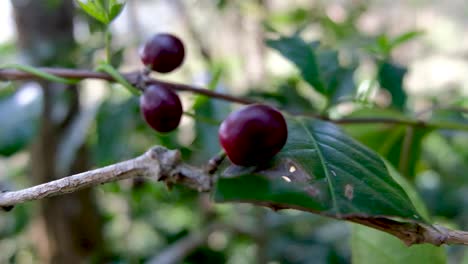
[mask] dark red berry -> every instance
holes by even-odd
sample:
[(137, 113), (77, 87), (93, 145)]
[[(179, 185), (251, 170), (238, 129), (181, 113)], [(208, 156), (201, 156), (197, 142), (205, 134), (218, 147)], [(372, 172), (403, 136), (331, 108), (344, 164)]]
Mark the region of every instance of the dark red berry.
[(153, 70), (162, 73), (167, 73), (172, 71), (181, 65), (184, 59), (185, 53), (183, 44), (181, 40), (175, 36), (170, 34), (165, 33), (161, 33), (153, 36), (152, 38), (148, 40), (140, 50), (140, 58), (143, 63), (148, 66)]
[(230, 114), (221, 125), (219, 131), (219, 138), (220, 142), (231, 162), (238, 165), (245, 166), (259, 165), (268, 161), (276, 154), (280, 151), (286, 142), (288, 133), (286, 122), (282, 114), (277, 110), (267, 105), (255, 104), (243, 108)]
[(143, 116), (147, 123), (155, 130), (161, 132), (168, 132), (177, 128), (180, 122), (183, 110), (179, 96), (165, 85), (159, 85), (153, 84), (146, 87), (144, 93), (140, 98), (140, 109)]

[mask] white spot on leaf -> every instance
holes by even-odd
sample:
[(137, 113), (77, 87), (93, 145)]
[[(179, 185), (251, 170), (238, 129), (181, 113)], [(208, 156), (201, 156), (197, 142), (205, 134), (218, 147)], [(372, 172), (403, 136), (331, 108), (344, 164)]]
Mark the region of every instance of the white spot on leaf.
[(315, 197), (316, 197), (320, 195), (320, 190), (317, 188), (313, 186), (308, 186), (304, 189), (310, 196)]
[(289, 171), (290, 173), (294, 173), (296, 171), (296, 167), (292, 166), (290, 166)]
[(290, 178), (286, 176), (282, 176), (283, 180), (285, 180), (287, 182), (291, 182), (291, 179)]
[(348, 184), (345, 185), (345, 189), (344, 193), (346, 198), (350, 200), (352, 200), (354, 196), (354, 189), (352, 185)]

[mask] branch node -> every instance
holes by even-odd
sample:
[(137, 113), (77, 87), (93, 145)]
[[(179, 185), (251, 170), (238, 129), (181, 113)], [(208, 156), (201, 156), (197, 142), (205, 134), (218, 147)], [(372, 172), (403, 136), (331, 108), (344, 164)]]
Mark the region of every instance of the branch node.
[[(11, 211), (14, 207), (15, 206), (11, 205), (9, 206), (2, 206), (1, 209), (7, 212)], [(3, 191), (0, 191), (0, 193), (6, 193), (9, 191), (5, 190), (1, 190)]]

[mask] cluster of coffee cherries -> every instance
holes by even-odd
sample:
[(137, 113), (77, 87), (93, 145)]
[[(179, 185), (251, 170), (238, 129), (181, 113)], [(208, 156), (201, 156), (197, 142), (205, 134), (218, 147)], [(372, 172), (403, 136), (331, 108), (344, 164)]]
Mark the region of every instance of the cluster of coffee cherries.
[[(271, 106), (260, 104), (252, 104), (233, 112), (224, 120), (219, 129), (219, 141), (232, 163), (242, 166), (254, 166), (268, 162), (272, 157), (280, 151), (286, 142), (288, 132), (286, 122), (282, 114)], [(159, 132), (169, 132), (177, 128), (180, 122), (183, 111), (182, 105), (179, 97), (168, 84), (151, 84), (145, 87), (144, 92), (140, 99), (140, 109), (144, 119), (152, 128)], [(154, 36), (147, 41), (140, 50), (140, 59), (148, 69), (161, 73), (168, 73), (179, 67), (183, 62), (185, 55), (184, 45), (180, 39), (171, 34), (162, 33)]]

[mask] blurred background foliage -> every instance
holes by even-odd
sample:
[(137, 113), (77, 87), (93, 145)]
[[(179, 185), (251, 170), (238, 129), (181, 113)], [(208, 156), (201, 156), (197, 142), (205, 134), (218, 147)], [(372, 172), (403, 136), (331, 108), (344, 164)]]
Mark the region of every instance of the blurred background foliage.
[[(242, 95), (268, 102), (293, 112), (327, 113), (334, 117), (395, 117), (468, 123), (466, 110), (468, 103), (467, 19), (468, 3), (455, 0), (441, 2), (428, 0), (412, 1), (299, 1), (264, 0), (248, 1), (208, 0), (128, 0), (122, 14), (111, 27), (113, 63), (125, 71), (141, 69), (138, 57), (138, 46), (153, 33), (167, 31), (178, 34), (186, 44), (187, 54), (184, 66), (174, 73), (154, 77), (185, 83), (201, 85), (220, 92)], [(209, 196), (178, 187), (169, 189), (162, 184), (139, 179), (97, 186), (93, 195), (102, 224), (102, 246), (99, 252), (87, 252), (82, 260), (98, 263), (143, 263), (154, 260), (170, 246), (191, 238), (197, 231), (200, 237), (182, 263), (351, 263), (368, 263), (401, 263), (399, 259), (385, 259), (382, 255), (397, 255), (404, 249), (399, 241), (391, 247), (389, 240), (354, 226), (351, 240), (351, 227), (347, 223), (295, 211), (276, 212), (247, 205), (227, 204), (213, 205)], [(105, 166), (140, 154), (155, 144), (180, 149), (186, 161), (202, 166), (220, 150), (217, 138), (217, 125), (235, 106), (225, 102), (183, 93), (184, 110), (195, 115), (195, 119), (186, 115), (177, 131), (164, 135), (158, 134), (146, 126), (139, 113), (138, 99), (118, 85), (89, 80), (80, 83), (80, 109), (72, 130), (79, 131), (68, 147), (86, 146), (89, 150), (86, 155), (92, 167)], [(468, 231), (468, 135), (464, 132), (389, 124), (343, 125), (348, 133), (387, 159), (417, 190), (434, 220)], [(40, 131), (42, 106), (46, 103), (39, 82), (1, 82), (0, 87), (0, 185), (3, 190), (22, 188), (31, 185), (31, 145)], [(8, 213), (0, 212), (0, 263), (39, 263), (45, 254), (39, 245), (51, 235), (38, 230), (39, 203), (25, 203)], [(73, 36), (78, 45), (65, 51), (66, 55), (54, 61), (46, 60), (48, 65), (72, 65), (82, 68), (91, 68), (104, 57), (102, 26), (76, 8), (73, 19)], [(31, 1), (13, 0), (1, 2), (2, 22), (7, 26), (0, 43), (0, 61), (29, 63), (32, 59), (15, 43), (21, 36), (14, 30), (13, 9)], [(452, 263), (468, 263), (468, 251), (461, 247), (444, 246), (448, 261)], [(70, 101), (65, 93), (55, 98), (56, 109), (51, 118), (64, 118)], [(373, 245), (381, 245), (390, 251), (375, 255)], [(53, 9), (61, 4), (49, 0), (42, 3)], [(408, 257), (409, 263), (426, 263), (424, 259)], [(416, 254), (420, 256), (434, 250), (429, 247)], [(48, 55), (48, 44), (44, 42), (42, 55)], [(431, 260), (444, 262), (445, 257), (439, 255)], [(59, 168), (63, 160), (56, 160)]]

